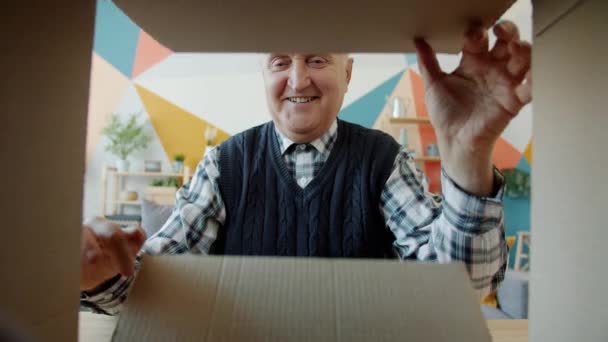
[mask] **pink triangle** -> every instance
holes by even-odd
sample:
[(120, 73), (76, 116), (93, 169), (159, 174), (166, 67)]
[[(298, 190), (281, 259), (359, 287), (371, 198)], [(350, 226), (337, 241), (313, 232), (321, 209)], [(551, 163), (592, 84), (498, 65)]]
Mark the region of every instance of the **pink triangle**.
[(172, 51), (159, 43), (144, 31), (140, 30), (137, 49), (136, 50), (135, 59), (132, 74), (132, 78), (136, 77), (173, 53)]

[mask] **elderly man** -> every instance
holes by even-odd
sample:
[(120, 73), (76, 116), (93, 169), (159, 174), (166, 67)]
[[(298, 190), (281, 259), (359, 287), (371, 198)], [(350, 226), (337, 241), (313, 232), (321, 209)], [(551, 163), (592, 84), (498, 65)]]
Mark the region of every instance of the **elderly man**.
[(516, 26), (508, 21), (494, 26), (497, 41), (490, 51), (487, 32), (482, 27), (472, 27), (466, 35), (460, 66), (450, 74), (442, 72), (431, 47), (423, 40), (416, 40), (418, 60), (426, 88), (426, 98), (442, 157), (442, 177), (443, 197), (430, 194), (410, 155), (386, 134), (336, 119), (352, 74), (353, 60), (342, 54), (273, 53), (264, 58), (263, 69), (267, 101), (272, 121), (234, 136), (207, 154), (199, 165), (191, 182), (179, 190), (173, 214), (161, 230), (146, 241), (142, 229), (123, 230), (99, 218), (83, 227), (81, 303), (108, 314), (117, 313), (136, 274), (140, 250), (154, 254), (175, 254), (179, 253), (343, 257), (394, 257), (426, 261), (465, 262), (473, 285), (481, 296), (496, 288), (503, 278), (507, 255), (503, 225), (502, 195), (503, 179), (492, 165), (491, 158), (495, 143), (509, 122), (530, 99), (530, 45), (520, 41)]

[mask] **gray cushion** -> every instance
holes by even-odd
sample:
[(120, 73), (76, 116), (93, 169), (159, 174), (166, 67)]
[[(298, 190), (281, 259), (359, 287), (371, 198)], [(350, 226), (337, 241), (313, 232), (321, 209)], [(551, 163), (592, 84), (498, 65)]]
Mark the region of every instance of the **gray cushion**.
[(170, 216), (173, 210), (173, 205), (160, 205), (152, 201), (142, 199), (142, 219), (141, 223), (142, 227), (146, 232), (147, 236), (150, 237), (160, 230)]
[(528, 298), (529, 276), (528, 272), (523, 272), (510, 270), (506, 272), (504, 281), (497, 291), (497, 298), (500, 309), (510, 316), (516, 319), (528, 319)]
[(486, 320), (512, 319), (510, 317), (500, 310), (496, 308), (481, 304), (481, 310), (483, 315)]

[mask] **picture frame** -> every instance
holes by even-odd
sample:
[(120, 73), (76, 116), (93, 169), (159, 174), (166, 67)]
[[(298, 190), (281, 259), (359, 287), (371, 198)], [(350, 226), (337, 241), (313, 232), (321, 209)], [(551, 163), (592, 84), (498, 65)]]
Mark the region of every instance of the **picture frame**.
[(158, 160), (144, 160), (144, 171), (147, 172), (156, 172), (160, 173), (162, 169), (162, 161)]

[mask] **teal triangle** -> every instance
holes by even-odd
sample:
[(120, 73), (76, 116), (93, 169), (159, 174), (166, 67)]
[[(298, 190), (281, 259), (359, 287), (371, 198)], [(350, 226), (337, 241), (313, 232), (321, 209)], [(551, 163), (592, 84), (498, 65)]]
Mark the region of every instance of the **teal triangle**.
[(403, 75), (404, 71), (400, 71), (395, 75), (349, 105), (341, 110), (339, 114), (340, 119), (361, 125), (368, 128), (372, 127), (377, 119), (386, 103), (386, 98), (390, 96)]
[[(530, 231), (530, 207), (531, 205), (529, 197), (517, 198), (510, 198), (505, 195), (503, 202), (505, 225), (505, 236), (516, 236), (519, 231)], [(515, 247), (514, 245), (509, 254), (509, 265), (514, 265), (515, 251)]]
[[(512, 198), (505, 196), (503, 200), (503, 204), (505, 221), (505, 232), (507, 236), (516, 236), (519, 231), (530, 231), (530, 205), (531, 207), (530, 197)], [(517, 164), (516, 169), (529, 173), (531, 172), (531, 167), (526, 158), (522, 155), (521, 161)], [(509, 265), (514, 265), (515, 253), (515, 247), (509, 252)]]
[(129, 17), (110, 0), (97, 0), (97, 6), (95, 22), (94, 43), (94, 51), (127, 77), (131, 77), (139, 35), (140, 29)]
[(524, 171), (528, 173), (531, 173), (531, 167), (524, 155), (522, 155), (522, 157), (516, 168), (517, 169)]

